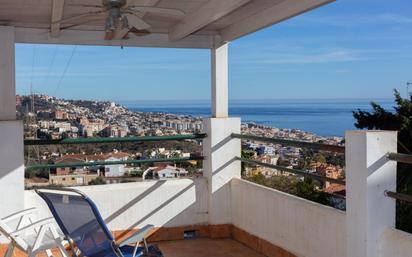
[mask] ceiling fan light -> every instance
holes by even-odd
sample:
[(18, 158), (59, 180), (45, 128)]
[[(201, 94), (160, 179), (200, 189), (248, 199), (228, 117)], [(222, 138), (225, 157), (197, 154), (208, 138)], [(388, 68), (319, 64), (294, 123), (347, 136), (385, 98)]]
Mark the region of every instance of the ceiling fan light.
[(105, 26), (106, 32), (110, 31), (114, 31), (115, 29), (115, 23), (112, 17), (109, 16), (106, 21), (106, 28)]
[(110, 7), (121, 7), (125, 5), (126, 5), (127, 1), (125, 0), (102, 0), (102, 4), (105, 6)]

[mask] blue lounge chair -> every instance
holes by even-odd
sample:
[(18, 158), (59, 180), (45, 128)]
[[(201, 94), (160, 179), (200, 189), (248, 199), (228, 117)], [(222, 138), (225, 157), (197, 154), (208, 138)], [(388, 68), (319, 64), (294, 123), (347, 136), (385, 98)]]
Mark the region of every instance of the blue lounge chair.
[(159, 257), (163, 256), (160, 250), (154, 245), (148, 246), (146, 242), (146, 236), (155, 227), (152, 225), (147, 225), (137, 232), (132, 235), (128, 238), (116, 243), (112, 234), (108, 229), (97, 208), (93, 201), (80, 191), (74, 189), (64, 188), (57, 189), (36, 189), (37, 194), (44, 199), (61, 229), (71, 244), (71, 248), (75, 256), (82, 257), (138, 257), (142, 256)]

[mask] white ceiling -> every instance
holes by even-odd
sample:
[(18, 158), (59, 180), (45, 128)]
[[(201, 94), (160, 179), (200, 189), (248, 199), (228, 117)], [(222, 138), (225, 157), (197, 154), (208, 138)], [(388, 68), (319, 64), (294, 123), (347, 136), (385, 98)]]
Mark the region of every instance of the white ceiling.
[[(143, 18), (152, 27), (148, 30), (152, 33), (145, 36), (138, 36), (132, 35), (128, 40), (104, 40), (104, 27), (105, 15), (96, 16), (95, 19), (85, 18), (61, 24), (53, 29), (54, 33), (50, 34), (52, 19), (59, 20), (87, 12), (95, 11), (96, 8), (73, 6), (79, 4), (101, 5), (101, 0), (0, 0), (0, 26), (16, 26), (16, 42), (29, 43), (49, 43), (72, 44), (143, 46), (164, 47), (211, 48), (223, 42), (232, 41), (238, 38), (335, 0), (129, 0), (129, 4), (161, 7), (179, 9), (185, 12), (185, 16), (180, 18), (151, 13), (147, 13)], [(87, 22), (86, 24), (74, 26), (73, 22), (78, 23)], [(64, 7), (61, 13), (60, 6)]]

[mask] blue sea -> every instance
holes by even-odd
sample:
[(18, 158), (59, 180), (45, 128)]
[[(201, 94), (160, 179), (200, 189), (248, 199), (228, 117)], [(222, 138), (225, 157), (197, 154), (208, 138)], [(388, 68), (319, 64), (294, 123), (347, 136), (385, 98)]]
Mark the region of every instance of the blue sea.
[[(351, 112), (358, 109), (367, 110), (371, 110), (370, 104), (371, 100), (363, 99), (346, 99), (314, 100), (238, 100), (230, 102), (230, 116), (234, 116), (241, 117), (243, 122), (255, 122), (259, 124), (280, 128), (299, 129), (317, 134), (323, 136), (343, 136), (345, 131), (356, 129), (354, 125), (355, 121)], [(134, 111), (171, 113), (199, 117), (206, 117), (211, 116), (211, 109), (209, 101), (125, 101), (120, 103)], [(373, 100), (393, 112), (394, 101), (390, 99)]]

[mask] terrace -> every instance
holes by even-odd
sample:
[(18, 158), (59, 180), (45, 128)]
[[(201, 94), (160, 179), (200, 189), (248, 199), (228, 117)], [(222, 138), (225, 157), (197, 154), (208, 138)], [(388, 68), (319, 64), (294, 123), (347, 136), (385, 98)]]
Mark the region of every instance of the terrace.
[[(157, 243), (167, 256), (201, 256), (208, 250), (208, 256), (271, 256), (346, 257), (409, 256), (412, 251), (412, 235), (395, 229), (395, 217), (396, 199), (409, 200), (408, 196), (396, 194), (396, 161), (412, 163), (410, 156), (397, 155), (397, 132), (367, 131), (348, 131), (345, 138), (346, 148), (325, 145), (251, 137), (241, 134), (241, 119), (228, 116), (228, 42), (330, 2), (330, 0), (285, 0), (281, 1), (239, 0), (136, 1), (139, 5), (181, 9), (186, 14), (182, 17), (158, 17), (150, 13), (140, 15), (151, 25), (145, 37), (129, 35), (129, 38), (105, 38), (104, 17), (76, 27), (72, 19), (66, 19), (84, 12), (85, 7), (73, 6), (74, 0), (5, 0), (0, 3), (0, 63), (0, 212), (2, 216), (30, 207), (40, 208), (40, 217), (49, 217), (50, 213), (42, 200), (32, 190), (24, 190), (24, 146), (22, 121), (16, 120), (15, 97), (15, 43), (57, 44), (75, 44), (138, 47), (172, 47), (210, 49), (212, 68), (212, 117), (203, 119), (203, 178), (118, 184), (80, 187), (80, 189), (95, 201), (105, 221), (118, 238), (149, 223), (155, 225), (156, 230), (148, 240)], [(266, 141), (310, 147), (320, 150), (345, 152), (346, 164), (346, 181), (330, 181), (346, 184), (346, 212), (341, 211), (245, 181), (241, 179), (241, 162), (251, 162), (240, 157), (242, 139)], [(300, 176), (314, 176), (298, 170), (287, 170)], [(33, 142), (41, 144), (61, 143), (68, 144), (77, 142), (61, 141), (57, 142)], [(99, 1), (86, 0), (82, 4), (99, 5)], [(164, 140), (161, 138), (134, 138), (129, 140)], [(194, 235), (198, 239), (184, 240), (188, 234)], [(269, 167), (280, 169), (281, 167), (265, 164)], [(317, 175), (317, 180), (329, 180)]]

